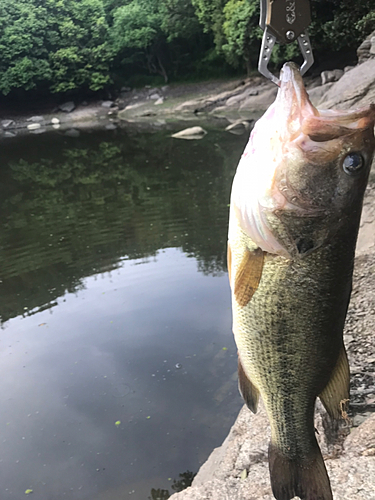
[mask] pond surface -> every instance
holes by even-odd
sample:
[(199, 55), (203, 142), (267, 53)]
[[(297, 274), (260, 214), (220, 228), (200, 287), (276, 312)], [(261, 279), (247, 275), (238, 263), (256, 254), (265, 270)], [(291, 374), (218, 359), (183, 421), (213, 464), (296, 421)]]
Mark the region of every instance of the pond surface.
[(230, 295), (225, 263), (229, 195), (232, 178), (247, 137), (211, 130), (201, 141), (177, 141), (166, 131), (144, 133), (128, 130), (84, 133), (75, 138), (56, 133), (32, 136), (1, 142), (0, 183), (1, 224), (0, 341), (1, 406), (0, 419), (0, 499), (21, 499), (27, 490), (33, 490), (33, 498), (43, 500), (75, 499), (105, 500), (165, 498), (185, 485), (214, 448), (222, 443), (243, 403), (237, 391), (236, 350), (231, 331)]

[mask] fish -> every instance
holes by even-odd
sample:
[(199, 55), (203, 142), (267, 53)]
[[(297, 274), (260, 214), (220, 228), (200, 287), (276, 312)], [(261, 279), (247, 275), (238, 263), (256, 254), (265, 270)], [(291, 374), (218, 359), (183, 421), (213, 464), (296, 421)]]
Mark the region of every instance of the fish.
[(288, 61), (282, 68), (279, 88), (275, 101), (257, 122), (239, 163), (233, 180), (229, 213), (228, 250), (228, 272), (231, 290), (233, 331), (238, 353), (238, 375), (240, 392), (249, 409), (255, 413), (261, 396), (270, 422), (271, 436), (268, 453), (272, 493), (277, 500), (289, 500), (297, 496), (304, 500), (333, 500), (330, 482), (315, 434), (314, 409), (318, 396), (331, 418), (338, 419), (342, 416), (343, 406), (349, 398), (349, 364), (343, 340), (343, 329), (351, 292), (355, 250), (363, 201), (375, 147), (374, 132), (375, 106), (354, 110), (319, 110), (310, 101), (297, 65)]

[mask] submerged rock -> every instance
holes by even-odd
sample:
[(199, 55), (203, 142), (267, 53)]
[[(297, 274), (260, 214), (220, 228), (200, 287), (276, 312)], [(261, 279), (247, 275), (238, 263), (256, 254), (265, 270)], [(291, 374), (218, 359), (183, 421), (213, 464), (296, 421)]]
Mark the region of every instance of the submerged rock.
[(199, 126), (195, 126), (195, 127), (188, 128), (176, 133), (171, 136), (174, 138), (185, 139), (189, 140), (196, 139), (202, 139), (207, 133), (203, 128)]
[(254, 121), (252, 119), (251, 121), (245, 120), (238, 120), (226, 127), (224, 130), (236, 135), (241, 135), (246, 132), (250, 131), (253, 125), (254, 125)]

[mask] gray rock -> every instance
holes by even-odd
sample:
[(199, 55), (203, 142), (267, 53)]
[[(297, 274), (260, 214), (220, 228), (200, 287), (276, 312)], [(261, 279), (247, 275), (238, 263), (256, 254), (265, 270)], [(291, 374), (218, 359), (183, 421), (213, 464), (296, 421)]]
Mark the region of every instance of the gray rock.
[(309, 90), (308, 91), (309, 96), (311, 101), (314, 106), (318, 106), (328, 91), (334, 84), (335, 83), (328, 83), (328, 84), (315, 87)]
[(375, 54), (375, 36), (372, 36), (370, 40), (371, 45), (370, 50), (370, 56), (374, 56)]
[(357, 53), (358, 61), (360, 64), (364, 62), (368, 59), (374, 56), (374, 40), (375, 32), (372, 32), (361, 44), (357, 49)]
[(240, 106), (240, 110), (244, 110), (248, 112), (255, 112), (264, 111), (274, 102), (277, 92), (277, 87), (273, 84), (266, 86), (264, 90), (257, 95), (248, 96), (245, 100)]
[(178, 132), (172, 135), (173, 138), (185, 139), (189, 140), (196, 139), (202, 139), (207, 133), (203, 128), (199, 126), (195, 126), (195, 127), (188, 128)]
[[(238, 417), (223, 445), (215, 450), (201, 468), (193, 482), (192, 487), (171, 496), (171, 500), (275, 500), (272, 494), (270, 485), (267, 453), (270, 431), (267, 418), (263, 408), (254, 416), (245, 406), (240, 412)], [(330, 478), (335, 498), (342, 500), (374, 500), (375, 482), (375, 414), (347, 437), (343, 445), (343, 436), (336, 430), (332, 433), (332, 429), (327, 432), (324, 423), (325, 416), (320, 407), (317, 412), (315, 422), (319, 433), (318, 437)], [(332, 448), (333, 433), (339, 444)]]
[(12, 128), (15, 124), (16, 123), (12, 120), (2, 120), (1, 123), (3, 129), (5, 129)]
[(43, 116), (33, 116), (29, 118), (26, 120), (29, 122), (43, 122), (44, 120)]
[(231, 97), (226, 100), (225, 105), (229, 107), (231, 106), (235, 106), (242, 102), (247, 98), (247, 94), (246, 93), (242, 93)]
[(58, 106), (58, 109), (66, 113), (68, 113), (72, 112), (75, 108), (76, 107), (74, 102), (72, 101), (68, 101), (70, 102), (66, 102)]
[(109, 124), (108, 124), (105, 126), (106, 130), (116, 130), (117, 128), (117, 126), (115, 124), (111, 123)]
[(86, 101), (84, 101), (80, 104), (85, 107), (88, 106), (88, 102)]
[(27, 124), (27, 129), (30, 131), (36, 130), (41, 128), (41, 124), (39, 123), (32, 123), (28, 125)]
[(162, 97), (157, 93), (154, 93), (152, 94), (148, 97), (152, 100), (158, 100)]
[(162, 105), (164, 103), (164, 99), (165, 98), (161, 97), (160, 98), (156, 100), (154, 104), (157, 105)]
[(65, 136), (76, 138), (78, 138), (80, 135), (80, 131), (76, 129), (68, 129), (67, 131), (66, 129)]
[(114, 101), (108, 100), (107, 101), (103, 101), (101, 105), (103, 108), (107, 108), (108, 109), (114, 107), (115, 105)]
[(355, 107), (359, 107), (368, 105), (375, 101), (375, 58), (368, 60), (357, 66), (352, 70), (344, 74), (342, 78), (331, 87), (325, 95), (321, 107), (336, 109), (349, 109)]
[(60, 123), (60, 119), (56, 117), (54, 117), (51, 119), (51, 123), (54, 124), (58, 124)]
[(329, 83), (338, 81), (344, 74), (344, 70), (339, 69), (335, 69), (335, 70), (328, 71), (324, 71), (321, 73), (322, 85)]

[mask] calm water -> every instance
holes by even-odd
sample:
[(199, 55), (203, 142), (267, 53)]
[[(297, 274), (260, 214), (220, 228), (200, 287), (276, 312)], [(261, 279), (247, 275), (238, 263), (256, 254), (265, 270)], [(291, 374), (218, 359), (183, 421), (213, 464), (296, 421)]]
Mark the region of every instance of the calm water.
[(228, 204), (231, 181), (247, 137), (213, 130), (201, 141), (180, 141), (170, 138), (170, 132), (138, 133), (124, 130), (81, 134), (78, 138), (57, 134), (33, 136), (1, 143), (0, 181), (1, 224), (0, 343), (1, 408), (0, 415), (0, 499), (21, 499), (29, 488), (35, 499), (145, 500), (173, 493), (224, 439), (242, 404), (237, 390), (236, 353), (231, 331), (230, 297), (225, 263)]

